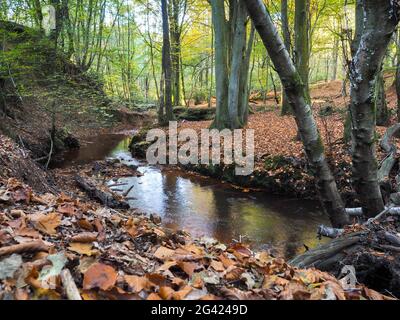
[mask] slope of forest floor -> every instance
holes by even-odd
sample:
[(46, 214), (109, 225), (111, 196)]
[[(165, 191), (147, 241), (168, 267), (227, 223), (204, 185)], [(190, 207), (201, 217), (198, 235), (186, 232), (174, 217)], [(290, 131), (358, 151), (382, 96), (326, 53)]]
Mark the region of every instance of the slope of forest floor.
[(146, 113), (134, 112), (111, 100), (104, 91), (102, 81), (81, 70), (62, 54), (58, 53), (52, 59), (52, 44), (42, 34), (35, 30), (9, 22), (0, 21), (0, 31), (4, 38), (0, 46), (2, 53), (0, 61), (0, 133), (9, 136), (21, 145), (32, 151), (32, 157), (40, 159), (42, 164), (46, 163), (49, 153), (54, 154), (67, 148), (74, 148), (79, 146), (79, 140), (101, 133), (129, 129), (146, 119)]
[[(313, 268), (307, 269), (294, 268), (282, 259), (272, 256), (266, 252), (254, 252), (247, 246), (240, 243), (222, 244), (211, 238), (194, 239), (183, 231), (173, 232), (160, 226), (160, 218), (155, 215), (147, 217), (136, 211), (111, 209), (89, 199), (85, 193), (75, 187), (53, 192), (34, 192), (30, 186), (13, 177), (11, 170), (0, 174), (0, 299), (82, 299), (86, 300), (107, 299), (145, 299), (149, 300), (218, 299), (332, 299), (379, 300), (392, 298), (359, 284), (349, 287), (331, 275)], [(104, 162), (101, 169), (88, 167), (78, 173), (102, 188), (101, 183), (113, 169), (113, 164)], [(15, 160), (29, 162), (25, 156), (27, 151), (17, 146), (10, 139), (1, 137), (0, 152)], [(134, 174), (135, 169), (124, 168)]]
[[(258, 94), (253, 94), (250, 105), (254, 112), (250, 115), (246, 129), (254, 129), (255, 141), (255, 166), (253, 174), (247, 177), (235, 176), (233, 166), (223, 166), (191, 165), (185, 166), (186, 169), (217, 177), (246, 188), (261, 188), (270, 192), (281, 194), (288, 194), (300, 197), (315, 198), (313, 179), (308, 173), (305, 155), (302, 144), (297, 137), (297, 127), (293, 116), (281, 116), (280, 111), (276, 104), (273, 93), (268, 93), (266, 106), (259, 98)], [(341, 192), (349, 205), (354, 205), (354, 194), (351, 184), (351, 166), (350, 145), (344, 142), (344, 126), (349, 98), (341, 95), (342, 84), (340, 80), (313, 85), (311, 90), (313, 112), (323, 139), (326, 149), (326, 153), (333, 170)], [(389, 125), (396, 123), (395, 119), (397, 100), (394, 86), (390, 86), (386, 93), (387, 102), (392, 115)], [(178, 131), (186, 128), (194, 129), (200, 134), (200, 129), (209, 128), (213, 121), (180, 121)], [(132, 150), (139, 155), (145, 154), (141, 148), (146, 148), (146, 143), (132, 144)], [(377, 155), (379, 161), (385, 158), (386, 154), (378, 146)], [(387, 127), (377, 127), (378, 138), (382, 137)], [(195, 108), (207, 108), (207, 104), (195, 106)], [(386, 81), (390, 83), (389, 76)], [(141, 132), (142, 138), (145, 132)]]

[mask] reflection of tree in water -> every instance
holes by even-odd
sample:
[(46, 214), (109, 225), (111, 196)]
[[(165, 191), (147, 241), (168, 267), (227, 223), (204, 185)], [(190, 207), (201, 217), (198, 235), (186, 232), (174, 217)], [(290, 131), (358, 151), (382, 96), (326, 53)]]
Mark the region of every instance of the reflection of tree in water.
[(123, 139), (127, 137), (122, 135), (112, 134), (107, 135), (100, 135), (88, 140), (87, 143), (82, 144), (81, 147), (82, 148), (71, 150), (63, 154), (63, 161), (56, 166), (62, 167), (67, 166), (73, 164), (77, 165), (90, 163), (91, 161), (95, 161), (102, 160), (118, 147), (121, 143), (125, 143), (128, 139)]
[(213, 233), (217, 239), (223, 239), (227, 242), (229, 242), (236, 236), (234, 233), (234, 224), (232, 220), (233, 219), (231, 207), (232, 205), (228, 199), (229, 194), (222, 192), (214, 192), (214, 200), (215, 208), (214, 212), (215, 216), (214, 225), (213, 223), (214, 229)]

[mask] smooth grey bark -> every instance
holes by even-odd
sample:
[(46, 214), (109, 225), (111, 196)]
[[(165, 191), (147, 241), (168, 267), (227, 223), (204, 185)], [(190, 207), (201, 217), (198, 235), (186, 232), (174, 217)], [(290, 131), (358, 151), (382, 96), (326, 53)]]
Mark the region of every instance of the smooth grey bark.
[(232, 129), (240, 128), (242, 125), (241, 120), (239, 117), (240, 83), (241, 76), (244, 76), (242, 68), (243, 58), (246, 45), (246, 23), (247, 13), (243, 2), (241, 0), (237, 7), (235, 20), (232, 53), (231, 70), (229, 79), (228, 96), (228, 106), (230, 122), (230, 125)]
[(230, 125), (227, 100), (228, 102), (228, 89), (227, 85), (228, 81), (228, 76), (227, 53), (226, 49), (228, 46), (228, 40), (227, 38), (228, 32), (226, 23), (224, 2), (219, 0), (210, 0), (212, 8), (212, 16), (214, 28), (215, 65), (216, 93), (216, 116), (214, 120), (213, 126), (219, 129), (228, 128)]
[(311, 101), (309, 89), (309, 70), (310, 48), (309, 28), (310, 28), (309, 14), (310, 8), (310, 0), (295, 0), (295, 49), (294, 55), (295, 59), (296, 67), (305, 87), (305, 91), (308, 103)]
[(324, 147), (309, 104), (305, 86), (289, 55), (269, 14), (262, 0), (244, 0), (251, 18), (266, 48), (278, 74), (283, 84), (294, 113), (296, 121), (312, 173), (315, 177), (316, 187), (320, 199), (324, 209), (330, 217), (331, 222), (334, 227), (339, 227), (348, 224), (349, 220), (345, 210), (343, 202), (339, 193), (333, 176), (324, 153)]
[(239, 116), (243, 123), (243, 125), (248, 122), (249, 106), (249, 99), (250, 93), (251, 77), (249, 73), (251, 73), (250, 66), (250, 61), (255, 35), (255, 28), (253, 23), (251, 23), (251, 27), (250, 34), (245, 55), (244, 61), (242, 65), (242, 75), (240, 79), (240, 83), (241, 101), (239, 105)]
[(390, 115), (386, 99), (385, 88), (385, 84), (384, 79), (383, 70), (381, 69), (376, 78), (375, 93), (375, 100), (376, 120), (376, 124), (379, 126), (387, 126), (390, 118)]
[[(163, 76), (162, 76), (164, 84), (163, 88), (163, 94), (161, 95), (163, 100), (160, 104), (159, 122), (163, 123), (174, 120), (174, 117), (172, 109), (172, 76), (171, 53), (171, 48), (170, 41), (169, 28), (168, 13), (167, 0), (161, 0), (162, 13), (163, 27), (163, 37), (162, 60), (162, 70)], [(162, 113), (164, 108), (165, 114)]]
[(397, 2), (389, 0), (363, 0), (363, 31), (357, 51), (351, 62), (350, 71), (351, 90), (350, 94), (351, 98), (352, 131), (355, 142), (353, 156), (353, 184), (366, 216), (373, 217), (384, 209), (384, 205), (378, 179), (378, 166), (376, 158), (376, 148), (375, 125), (376, 121), (375, 98), (374, 94), (376, 78), (380, 71), (382, 62), (389, 43), (399, 21), (399, 6)]
[(250, 36), (248, 43), (246, 43), (247, 35), (247, 10), (241, 0), (229, 0), (229, 20), (226, 19), (225, 12), (225, 5), (224, 1), (216, 0), (211, 0), (215, 38), (215, 62), (217, 107), (216, 116), (212, 125), (213, 128), (222, 129), (228, 128), (233, 129), (242, 127), (247, 122), (248, 104), (248, 76), (250, 64), (250, 57), (254, 34)]
[[(281, 3), (281, 17), (282, 29), (283, 39), (285, 46), (289, 53), (290, 55), (291, 49), (291, 43), (289, 26), (288, 9), (288, 0), (282, 0)], [(283, 85), (282, 86), (282, 93), (281, 110), (281, 114), (284, 115), (292, 114), (292, 111), (284, 90)]]

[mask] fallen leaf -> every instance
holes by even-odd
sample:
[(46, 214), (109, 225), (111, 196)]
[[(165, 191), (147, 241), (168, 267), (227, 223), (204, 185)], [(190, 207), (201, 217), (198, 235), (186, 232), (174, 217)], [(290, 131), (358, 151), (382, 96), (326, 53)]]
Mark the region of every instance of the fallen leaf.
[(179, 260), (178, 265), (190, 278), (193, 275), (194, 271), (198, 268), (198, 264), (190, 262), (186, 262), (180, 261)]
[(49, 235), (53, 235), (57, 233), (56, 229), (61, 223), (61, 215), (55, 212), (53, 212), (46, 215), (44, 214), (40, 214), (34, 218), (33, 222), (36, 229), (44, 233)]
[(185, 287), (178, 291), (173, 293), (173, 297), (172, 295), (173, 300), (181, 300), (185, 299), (185, 298), (193, 289), (189, 286), (185, 286)]
[(166, 286), (160, 287), (158, 295), (164, 300), (171, 300), (173, 295), (175, 292), (172, 288)]
[(69, 250), (77, 253), (80, 254), (88, 256), (91, 256), (97, 253), (97, 250), (92, 250), (92, 244), (90, 243), (85, 243), (75, 242), (71, 242), (68, 248)]
[(96, 232), (82, 232), (72, 237), (71, 240), (73, 242), (87, 243), (91, 243), (97, 240), (98, 233)]
[(133, 291), (134, 292), (138, 293), (149, 286), (149, 280), (145, 277), (138, 276), (134, 275), (125, 275), (124, 278), (125, 281), (128, 285)]
[(162, 299), (159, 295), (155, 293), (151, 293), (147, 298), (147, 300), (162, 300)]
[(162, 246), (158, 248), (154, 254), (154, 255), (157, 259), (164, 260), (165, 260), (173, 256), (175, 252), (174, 250)]
[(13, 278), (15, 272), (19, 269), (23, 262), (22, 258), (20, 255), (16, 254), (12, 254), (11, 256), (0, 261), (0, 280), (6, 279), (9, 278)]
[(221, 272), (225, 271), (225, 268), (222, 262), (214, 260), (212, 260), (210, 264), (210, 267), (214, 269), (216, 271)]
[(83, 286), (84, 290), (89, 290), (95, 288), (99, 288), (105, 291), (109, 290), (114, 287), (118, 276), (117, 272), (111, 266), (99, 263), (95, 263), (84, 273)]

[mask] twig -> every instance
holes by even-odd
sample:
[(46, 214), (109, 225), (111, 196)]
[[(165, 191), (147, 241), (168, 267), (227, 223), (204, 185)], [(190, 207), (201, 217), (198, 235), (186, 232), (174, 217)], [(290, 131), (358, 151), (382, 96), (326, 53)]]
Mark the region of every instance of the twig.
[(48, 159), (46, 165), (46, 170), (47, 170), (50, 163), (53, 151), (53, 148), (54, 144), (53, 139), (51, 135), (49, 135), (50, 137), (50, 141), (51, 145), (50, 147), (50, 151), (48, 155)]
[(134, 186), (134, 184), (133, 184), (123, 193), (123, 197), (125, 197), (126, 198), (133, 188)]
[(65, 289), (65, 292), (69, 300), (82, 300), (78, 289), (74, 281), (69, 269), (64, 269), (61, 273), (60, 275), (63, 285)]

